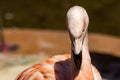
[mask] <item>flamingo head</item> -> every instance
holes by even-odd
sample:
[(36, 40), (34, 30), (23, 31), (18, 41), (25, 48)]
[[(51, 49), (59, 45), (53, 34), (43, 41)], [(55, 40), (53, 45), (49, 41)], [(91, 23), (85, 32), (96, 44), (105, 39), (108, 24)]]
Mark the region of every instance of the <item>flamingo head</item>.
[(67, 13), (68, 28), (70, 35), (73, 46), (72, 47), (73, 51), (75, 54), (79, 54), (82, 50), (82, 46), (85, 36), (86, 32), (87, 34), (87, 29), (89, 21), (89, 18), (85, 9), (79, 6), (75, 6), (71, 8), (70, 8)]

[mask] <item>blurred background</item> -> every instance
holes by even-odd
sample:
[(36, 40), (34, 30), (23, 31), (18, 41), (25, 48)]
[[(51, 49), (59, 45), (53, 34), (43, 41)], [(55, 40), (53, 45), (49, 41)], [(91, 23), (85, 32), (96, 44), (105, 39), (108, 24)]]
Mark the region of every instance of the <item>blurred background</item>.
[[(43, 60), (49, 56), (53, 55), (58, 54), (70, 53), (70, 44), (69, 37), (67, 32), (66, 17), (67, 10), (71, 7), (75, 5), (78, 5), (84, 7), (88, 13), (90, 19), (89, 28), (89, 44), (91, 56), (93, 60), (93, 64), (98, 68), (101, 73), (102, 77), (108, 80), (120, 80), (120, 47), (120, 1), (118, 0), (102, 0), (98, 1), (94, 0), (88, 1), (90, 0), (45, 0), (14, 0), (0, 0), (0, 80), (13, 80), (17, 75), (19, 73), (23, 70), (31, 65)], [(3, 47), (2, 45), (4, 45), (4, 49)]]
[(48, 1), (42, 0), (21, 0), (20, 1), (14, 0), (1, 0), (0, 3), (0, 12), (3, 20), (4, 26), (4, 27), (9, 28), (26, 28), (43, 29), (66, 29), (65, 24), (66, 26), (66, 13), (69, 8), (74, 5), (79, 5), (84, 7), (87, 11), (89, 15), (90, 19), (89, 31), (92, 32), (98, 32), (115, 35), (120, 36), (120, 21), (119, 23), (120, 18), (119, 13), (120, 15), (120, 4), (119, 6), (120, 1), (118, 0), (103, 0), (99, 1), (93, 0), (90, 1), (86, 0), (85, 1), (81, 0), (82, 1), (74, 0), (57, 0), (59, 1), (53, 0), (46, 0)]

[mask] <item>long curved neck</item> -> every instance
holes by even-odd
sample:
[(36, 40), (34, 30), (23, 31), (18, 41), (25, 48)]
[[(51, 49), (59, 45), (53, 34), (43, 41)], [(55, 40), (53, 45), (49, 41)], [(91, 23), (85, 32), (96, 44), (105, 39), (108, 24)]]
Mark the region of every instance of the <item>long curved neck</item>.
[(82, 62), (81, 67), (82, 69), (86, 68), (86, 67), (90, 69), (91, 67), (91, 60), (89, 52), (88, 43), (88, 34), (86, 33), (83, 44), (82, 51)]
[(71, 65), (72, 71), (72, 75), (70, 75), (74, 77), (72, 79), (74, 80), (75, 77), (79, 75), (81, 71), (86, 71), (86, 70), (90, 72), (92, 75), (91, 61), (91, 60), (88, 47), (88, 37), (87, 32), (84, 38), (83, 43), (82, 50), (80, 54), (81, 56), (80, 55), (79, 59), (81, 63), (77, 65), (81, 66), (80, 67), (79, 69), (75, 67), (77, 66), (74, 64), (76, 64), (74, 60), (75, 56), (74, 56), (72, 52), (71, 54), (71, 60), (72, 64)]

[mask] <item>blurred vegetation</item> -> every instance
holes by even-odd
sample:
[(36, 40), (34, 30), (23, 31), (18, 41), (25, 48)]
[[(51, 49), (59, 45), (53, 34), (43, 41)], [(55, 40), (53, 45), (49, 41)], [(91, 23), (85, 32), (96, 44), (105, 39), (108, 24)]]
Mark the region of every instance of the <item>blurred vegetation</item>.
[(79, 5), (84, 7), (87, 11), (89, 15), (90, 19), (89, 31), (92, 32), (98, 32), (103, 33), (120, 36), (120, 0), (99, 0), (101, 1), (93, 0), (0, 0), (0, 13), (2, 16), (2, 18), (4, 23), (4, 27), (8, 27), (13, 28), (11, 27), (24, 28), (31, 28), (48, 29), (66, 29), (66, 13), (69, 8), (74, 5)]

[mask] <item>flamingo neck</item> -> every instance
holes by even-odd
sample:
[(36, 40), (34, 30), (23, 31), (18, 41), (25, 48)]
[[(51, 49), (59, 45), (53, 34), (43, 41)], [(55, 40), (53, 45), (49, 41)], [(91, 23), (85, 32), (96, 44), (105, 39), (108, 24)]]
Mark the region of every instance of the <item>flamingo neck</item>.
[(79, 61), (80, 59), (80, 64), (77, 64), (81, 67), (79, 69), (75, 67), (77, 66), (74, 64), (76, 64), (74, 60), (75, 55), (74, 57), (72, 52), (71, 59), (71, 64), (72, 62), (71, 66), (72, 70), (71, 69), (72, 73), (71, 71), (72, 75), (70, 76), (72, 76), (72, 80), (74, 80), (75, 77), (79, 75), (81, 71), (84, 72), (82, 71), (86, 71), (86, 70), (91, 72), (92, 75), (92, 73), (91, 60), (88, 47), (88, 35), (86, 34), (83, 42), (82, 51), (81, 50)]
[(83, 43), (82, 52), (82, 60), (81, 69), (85, 69), (83, 68), (87, 69), (86, 68), (90, 69), (91, 67), (91, 60), (89, 52), (88, 43), (88, 35), (86, 33), (85, 38)]

